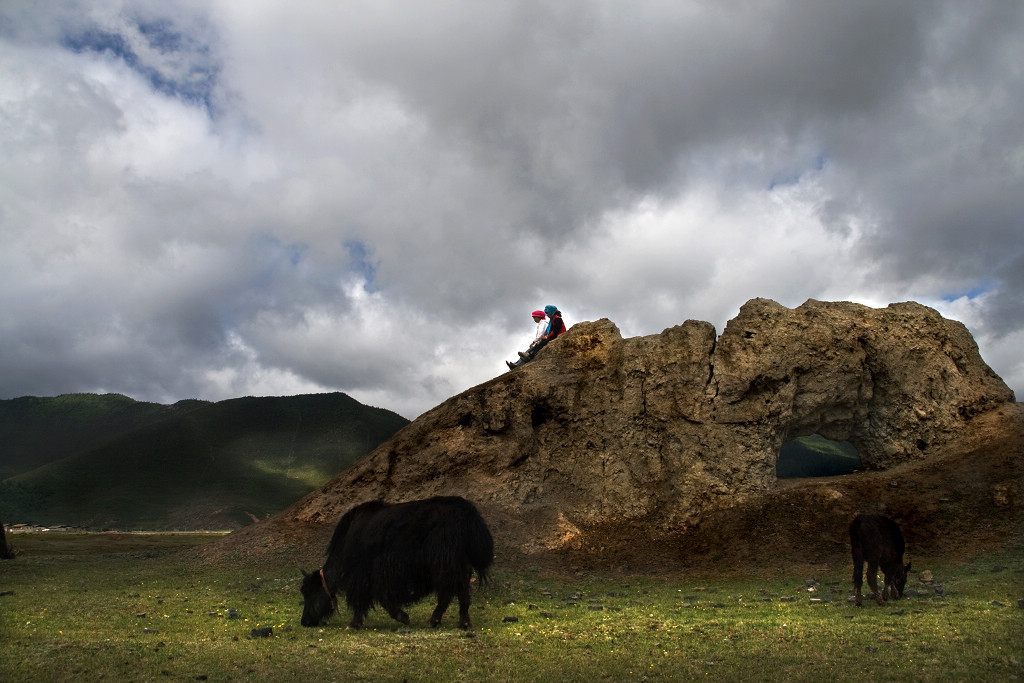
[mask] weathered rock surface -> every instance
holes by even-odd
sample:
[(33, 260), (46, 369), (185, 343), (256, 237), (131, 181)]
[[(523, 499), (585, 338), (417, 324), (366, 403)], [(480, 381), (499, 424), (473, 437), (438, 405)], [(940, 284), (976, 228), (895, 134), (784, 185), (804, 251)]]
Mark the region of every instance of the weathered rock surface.
[(405, 500), (439, 494), (462, 495), (477, 502), (495, 528), (498, 543), (525, 554), (587, 547), (600, 555), (603, 532), (644, 546), (675, 538), (724, 510), (760, 505), (787, 486), (775, 476), (775, 465), (782, 442), (813, 433), (854, 443), (867, 470), (882, 471), (935, 457), (963, 437), (976, 417), (1013, 404), (1014, 395), (983, 361), (967, 328), (918, 303), (899, 303), (880, 310), (851, 303), (809, 301), (794, 310), (764, 298), (747, 302), (718, 338), (711, 324), (692, 320), (656, 335), (624, 339), (610, 320), (578, 323), (528, 365), (473, 388), (428, 411), (354, 466), (280, 515), (279, 524), (332, 528), (341, 514), (355, 504), (374, 498)]

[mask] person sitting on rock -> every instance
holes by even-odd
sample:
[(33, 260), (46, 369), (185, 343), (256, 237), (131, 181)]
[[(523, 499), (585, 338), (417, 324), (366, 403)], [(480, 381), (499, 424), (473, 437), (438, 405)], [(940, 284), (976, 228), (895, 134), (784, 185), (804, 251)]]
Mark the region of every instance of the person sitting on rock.
[[(507, 366), (512, 370), (532, 360), (536, 355), (546, 344), (566, 331), (561, 312), (553, 305), (548, 305), (541, 311), (534, 311), (532, 315), (538, 323), (536, 337), (525, 352), (518, 352), (519, 360), (515, 362), (506, 361)], [(545, 314), (548, 318), (546, 322), (542, 319)], [(538, 314), (542, 314), (541, 319), (538, 321)]]
[(505, 361), (510, 370), (524, 363), (528, 357), (532, 357), (531, 350), (543, 339), (546, 334), (548, 324), (546, 320), (544, 311), (540, 310), (534, 310), (531, 314), (536, 326), (534, 337), (529, 346), (526, 352), (517, 352), (521, 359), (514, 363), (510, 361)]

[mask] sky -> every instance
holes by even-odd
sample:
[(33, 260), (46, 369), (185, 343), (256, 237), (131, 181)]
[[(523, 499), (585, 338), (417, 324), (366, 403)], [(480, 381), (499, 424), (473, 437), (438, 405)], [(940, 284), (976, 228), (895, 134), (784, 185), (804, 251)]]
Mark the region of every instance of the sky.
[(967, 325), (986, 360), (1021, 399), (1024, 387), (1024, 3), (1003, 1), (599, 0), (324, 0), (0, 0), (0, 398), (113, 392), (160, 403), (339, 391), (410, 418), (499, 373), (533, 337), (532, 310), (554, 303), (569, 324), (608, 317), (626, 337), (654, 334), (690, 319), (710, 321), (720, 333), (747, 300), (763, 296), (794, 308), (808, 299), (853, 301), (876, 307), (913, 299)]

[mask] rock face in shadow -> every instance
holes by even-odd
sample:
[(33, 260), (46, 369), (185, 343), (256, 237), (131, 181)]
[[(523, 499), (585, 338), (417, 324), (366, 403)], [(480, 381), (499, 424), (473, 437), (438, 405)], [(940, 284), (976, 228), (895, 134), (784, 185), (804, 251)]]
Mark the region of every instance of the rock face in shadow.
[(749, 300), (717, 339), (712, 324), (691, 320), (656, 335), (624, 339), (610, 320), (578, 323), (524, 367), (473, 388), (428, 411), (358, 463), (282, 514), (283, 523), (329, 526), (353, 505), (375, 498), (397, 501), (441, 494), (461, 495), (476, 501), (509, 547), (526, 554), (578, 547), (603, 528), (643, 528), (643, 543), (675, 536), (717, 511), (740, 506), (780, 489), (774, 466), (783, 442), (812, 433), (854, 444), (866, 469), (883, 470), (928, 458), (959, 438), (974, 417), (1013, 402), (1014, 395), (983, 361), (966, 327), (916, 303), (898, 303), (879, 310), (852, 303), (809, 301), (793, 310), (766, 299)]

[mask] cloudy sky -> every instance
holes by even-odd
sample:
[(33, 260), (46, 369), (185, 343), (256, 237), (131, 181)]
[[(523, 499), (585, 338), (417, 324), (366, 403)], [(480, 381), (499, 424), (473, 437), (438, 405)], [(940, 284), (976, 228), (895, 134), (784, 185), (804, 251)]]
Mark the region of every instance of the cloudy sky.
[(720, 332), (747, 299), (766, 296), (793, 308), (808, 299), (851, 300), (874, 306), (915, 299), (967, 324), (989, 363), (1022, 398), (1024, 380), (1024, 3), (770, 0), (584, 1), (53, 0), (0, 0), (0, 398), (114, 391), (151, 402), (339, 391), (410, 418), (503, 370), (532, 336), (531, 310), (556, 303), (570, 323), (609, 317), (626, 336), (652, 334), (689, 319), (710, 320)]

